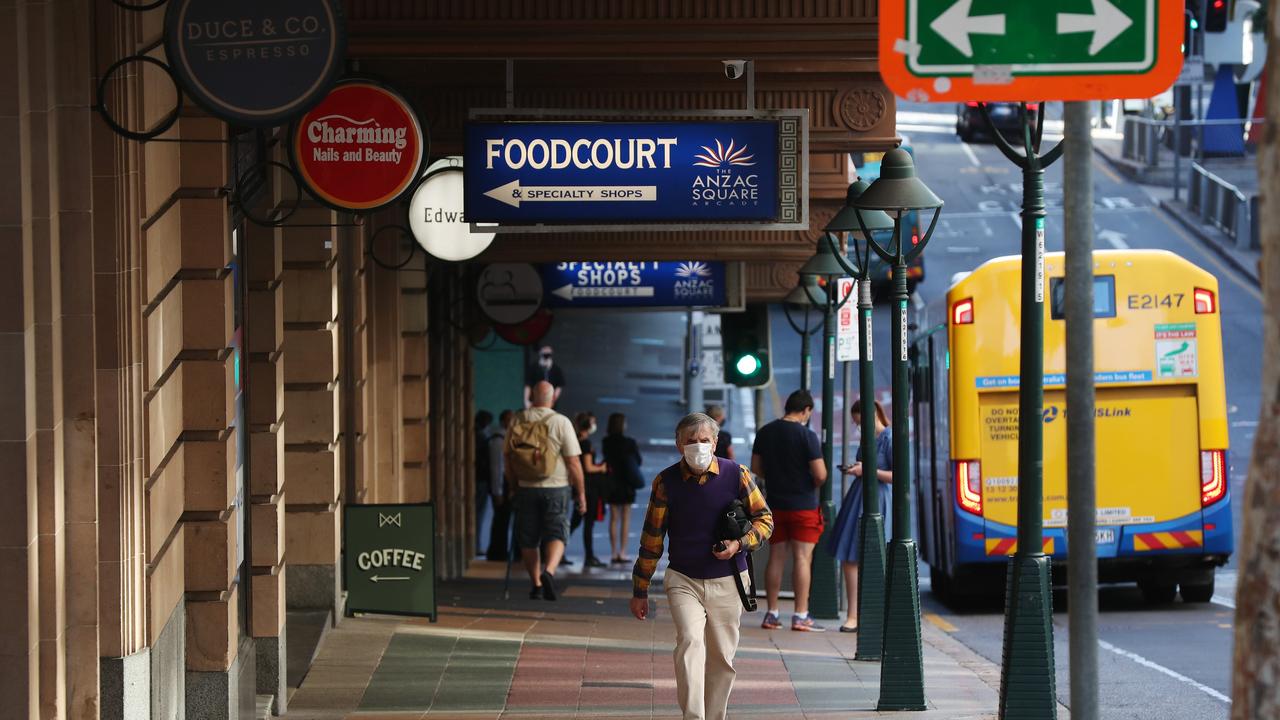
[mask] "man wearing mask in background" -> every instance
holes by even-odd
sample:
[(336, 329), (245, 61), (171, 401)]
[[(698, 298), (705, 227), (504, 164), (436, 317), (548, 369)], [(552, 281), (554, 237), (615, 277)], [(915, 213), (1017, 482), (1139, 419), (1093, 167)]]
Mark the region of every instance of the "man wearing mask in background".
[[(736, 672), (732, 664), (738, 644), (742, 607), (733, 573), (746, 574), (745, 552), (754, 550), (772, 533), (773, 517), (748, 469), (731, 460), (713, 456), (719, 426), (704, 413), (691, 413), (678, 423), (674, 439), (684, 459), (662, 471), (654, 480), (633, 577), (632, 615), (643, 621), (649, 614), (648, 587), (663, 551), (664, 537), (670, 535), (669, 563), (664, 582), (670, 613), (677, 631), (674, 655), (678, 702), (685, 720), (724, 720)], [(721, 514), (734, 499), (742, 499), (751, 519), (751, 528), (744, 537), (720, 542), (717, 531)]]
[(526, 368), (525, 379), (525, 408), (530, 407), (532, 402), (531, 397), (532, 389), (537, 382), (544, 381), (550, 383), (554, 390), (553, 405), (557, 402), (565, 384), (564, 375), (560, 367), (554, 364), (554, 354), (551, 345), (542, 345), (539, 350), (536, 360)]

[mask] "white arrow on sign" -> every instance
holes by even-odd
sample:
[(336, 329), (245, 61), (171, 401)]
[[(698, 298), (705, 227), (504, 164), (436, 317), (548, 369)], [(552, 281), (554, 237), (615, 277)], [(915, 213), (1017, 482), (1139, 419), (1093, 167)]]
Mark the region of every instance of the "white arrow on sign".
[(930, 24), (930, 28), (967, 57), (973, 56), (970, 34), (1005, 35), (1005, 14), (970, 16), (972, 0), (956, 0), (958, 1), (940, 15)]
[(1131, 19), (1108, 0), (1092, 0), (1093, 14), (1059, 13), (1057, 17), (1057, 34), (1066, 34), (1092, 32), (1093, 36), (1088, 51), (1090, 55), (1095, 55), (1109, 44), (1134, 23)]
[(645, 286), (603, 287), (576, 287), (572, 285), (565, 285), (552, 291), (552, 294), (569, 301), (579, 298), (645, 298), (655, 296), (655, 291), (653, 287)]
[(390, 577), (373, 575), (370, 580), (375, 583), (386, 581), (408, 581), (410, 578), (406, 576), (396, 576)]
[(657, 201), (657, 186), (521, 186), (519, 178), (511, 182), (484, 193), (488, 197), (511, 206), (519, 208), (522, 202), (568, 202), (601, 201), (609, 202), (624, 201)]

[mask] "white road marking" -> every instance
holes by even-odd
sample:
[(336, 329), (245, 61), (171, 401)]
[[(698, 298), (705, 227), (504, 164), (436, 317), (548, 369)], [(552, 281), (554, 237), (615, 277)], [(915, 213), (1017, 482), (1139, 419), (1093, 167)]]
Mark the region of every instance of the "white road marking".
[(1225, 607), (1235, 610), (1234, 598), (1236, 594), (1237, 580), (1237, 572), (1233, 570), (1220, 570), (1216, 573), (1215, 584), (1217, 591), (1212, 597), (1210, 602)]
[(1122, 233), (1107, 229), (1105, 229), (1098, 233), (1098, 237), (1109, 244), (1116, 249), (1121, 250), (1126, 250), (1130, 247), (1124, 238), (1127, 237)]
[(1231, 423), (1231, 427), (1245, 427), (1250, 428), (1258, 426), (1258, 421), (1252, 420), (1240, 420), (1238, 421), (1234, 421)]
[(981, 248), (977, 246), (957, 246), (949, 245), (945, 247), (947, 253), (974, 253), (979, 252)]
[(1156, 671), (1190, 686), (1212, 697), (1228, 704), (1232, 703), (1231, 698), (1195, 680), (1134, 653), (1115, 646), (1103, 640), (1098, 640), (1099, 646), (1103, 649), (1134, 661), (1138, 664)]
[(968, 143), (961, 142), (961, 147), (971, 162), (975, 166), (980, 166), (981, 164), (975, 153)]

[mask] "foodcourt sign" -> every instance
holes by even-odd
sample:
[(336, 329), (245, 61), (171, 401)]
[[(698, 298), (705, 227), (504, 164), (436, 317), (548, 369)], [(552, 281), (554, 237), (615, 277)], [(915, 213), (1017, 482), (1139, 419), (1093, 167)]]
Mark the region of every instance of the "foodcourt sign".
[(306, 187), (317, 199), (334, 208), (351, 211), (369, 211), (388, 205), (403, 195), (421, 174), (426, 154), (426, 137), (416, 114), (406, 99), (394, 90), (366, 79), (340, 82), (322, 102), (301, 118), (293, 127), (291, 149), (295, 166)]
[(469, 222), (520, 226), (507, 231), (529, 231), (532, 226), (560, 226), (567, 229), (617, 229), (623, 225), (674, 229), (751, 224), (780, 227), (801, 222), (807, 210), (798, 192), (803, 182), (801, 115), (778, 113), (771, 115), (680, 122), (544, 121), (471, 122), (467, 127), (465, 145), (465, 211)]

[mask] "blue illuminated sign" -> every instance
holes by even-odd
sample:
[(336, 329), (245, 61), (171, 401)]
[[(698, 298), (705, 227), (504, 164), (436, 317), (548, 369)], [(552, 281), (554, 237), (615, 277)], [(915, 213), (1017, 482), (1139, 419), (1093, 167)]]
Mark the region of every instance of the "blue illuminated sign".
[[(1101, 371), (1095, 373), (1095, 384), (1141, 383), (1152, 382), (1152, 371), (1133, 371)], [(1015, 388), (1019, 387), (1020, 376), (1016, 375), (1006, 376), (980, 376), (975, 378), (975, 384), (978, 389), (1007, 388)], [(1065, 374), (1059, 373), (1043, 375), (1044, 385), (1049, 386), (1065, 385), (1066, 380)]]
[(726, 305), (725, 264), (720, 262), (685, 261), (681, 262), (567, 262), (540, 266), (546, 297), (545, 304), (554, 307), (717, 307)]
[(723, 121), (628, 123), (616, 122), (474, 122), (467, 125), (465, 148), (465, 214), (472, 223), (618, 223), (732, 221), (770, 222), (779, 218), (778, 123), (774, 121)]

